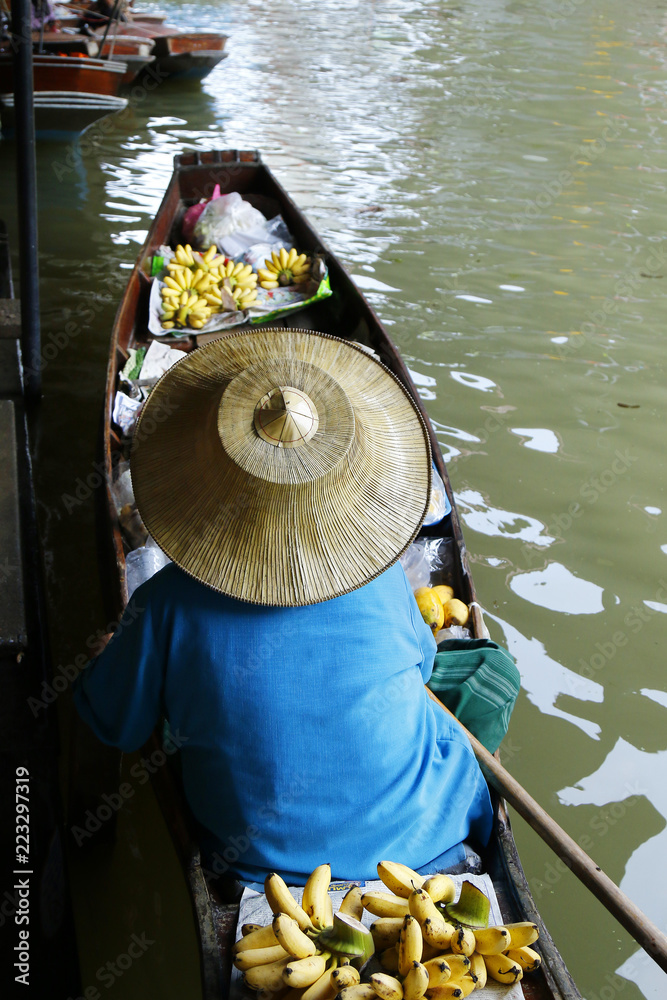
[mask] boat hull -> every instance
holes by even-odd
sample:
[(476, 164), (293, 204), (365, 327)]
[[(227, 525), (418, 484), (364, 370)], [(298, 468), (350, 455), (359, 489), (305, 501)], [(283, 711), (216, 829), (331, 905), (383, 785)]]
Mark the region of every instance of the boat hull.
[[(34, 109), (35, 131), (38, 138), (61, 140), (79, 134), (102, 118), (124, 109), (128, 102), (123, 98), (93, 94), (73, 94), (69, 92), (58, 92), (42, 91), (34, 95)], [(0, 94), (0, 114), (3, 134), (7, 137), (12, 137), (15, 123), (14, 114), (14, 94)]]
[[(369, 347), (406, 387), (422, 413), (430, 434), (434, 461), (443, 480), (452, 505), (452, 517), (421, 532), (450, 538), (455, 554), (451, 584), (467, 604), (476, 600), (458, 516), (440, 448), (408, 369), (379, 320), (338, 259), (331, 252), (255, 152), (226, 150), (189, 153), (176, 158), (174, 173), (130, 277), (114, 323), (107, 374), (104, 421), (104, 460), (108, 485), (104, 499), (108, 522), (107, 544), (110, 557), (110, 576), (115, 581), (116, 605), (108, 611), (118, 616), (126, 602), (125, 545), (110, 484), (124, 448), (111, 419), (119, 372), (128, 357), (128, 350), (146, 342), (146, 321), (152, 257), (161, 245), (180, 242), (180, 221), (187, 207), (211, 195), (218, 184), (223, 194), (236, 191), (268, 217), (281, 213), (300, 251), (325, 255), (333, 295), (282, 321), (277, 319), (266, 325), (312, 329), (350, 339)], [(166, 765), (155, 774), (155, 789), (188, 881), (200, 944), (203, 1000), (218, 1000), (226, 996), (235, 923), (237, 884), (218, 878), (214, 886), (206, 881), (196, 842), (196, 828), (189, 813), (177, 775)], [(582, 1000), (537, 911), (520, 864), (504, 804), (494, 792), (495, 828), (489, 847), (483, 850), (483, 866), (493, 879), (505, 921), (534, 920), (540, 928), (539, 946), (544, 960), (543, 968), (521, 982), (526, 1000)], [(173, 344), (187, 351), (225, 333), (195, 335)], [(484, 621), (478, 605), (472, 606), (471, 625), (475, 637), (484, 635)], [(153, 750), (161, 737), (155, 733)]]
[[(118, 97), (126, 70), (125, 63), (82, 57), (47, 54), (33, 56), (33, 77), (35, 93), (42, 92), (69, 92), (75, 94), (93, 94)], [(11, 55), (0, 54), (0, 93), (13, 93), (13, 59)]]

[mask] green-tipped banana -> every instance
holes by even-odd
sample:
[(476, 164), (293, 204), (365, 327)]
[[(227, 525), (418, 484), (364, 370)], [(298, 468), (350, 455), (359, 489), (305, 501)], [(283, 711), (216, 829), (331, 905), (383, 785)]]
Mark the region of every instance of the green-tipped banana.
[(415, 888), (421, 888), (426, 878), (407, 866), (396, 862), (386, 861), (380, 861), (377, 866), (378, 876), (392, 893), (407, 899)]

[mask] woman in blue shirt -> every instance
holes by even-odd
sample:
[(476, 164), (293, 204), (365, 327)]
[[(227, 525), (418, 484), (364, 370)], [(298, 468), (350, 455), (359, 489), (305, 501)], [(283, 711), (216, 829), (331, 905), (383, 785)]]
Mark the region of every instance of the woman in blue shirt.
[(334, 879), (375, 878), (377, 861), (388, 857), (418, 869), (441, 869), (464, 859), (463, 839), (487, 842), (493, 817), (487, 787), (463, 730), (426, 695), (436, 648), (397, 558), (417, 533), (430, 499), (430, 455), (427, 431), (409, 396), (391, 373), (352, 344), (319, 334), (271, 329), (228, 336), (188, 355), (165, 374), (149, 397), (135, 436), (131, 468), (137, 503), (148, 529), (173, 562), (137, 590), (115, 636), (81, 676), (75, 691), (76, 707), (101, 740), (129, 752), (141, 747), (163, 715), (179, 739), (184, 788), (194, 815), (203, 828), (207, 853), (233, 859), (232, 870), (244, 881), (261, 881), (269, 871), (279, 871), (290, 884), (301, 884), (316, 865), (329, 860)]

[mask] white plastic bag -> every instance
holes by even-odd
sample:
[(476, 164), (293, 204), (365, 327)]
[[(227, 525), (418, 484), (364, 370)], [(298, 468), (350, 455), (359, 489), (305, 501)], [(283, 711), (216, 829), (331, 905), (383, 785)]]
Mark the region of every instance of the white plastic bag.
[(431, 586), (441, 583), (447, 583), (452, 577), (453, 540), (446, 538), (431, 538), (423, 537), (415, 540), (401, 556), (400, 560), (413, 591), (420, 587)]
[(206, 249), (214, 244), (218, 246), (225, 237), (237, 231), (251, 230), (266, 223), (265, 217), (248, 202), (244, 200), (238, 192), (232, 192), (209, 202), (202, 212), (194, 228), (194, 236), (197, 246), (202, 249)]
[(128, 553), (126, 560), (126, 580), (129, 600), (137, 587), (148, 580), (171, 561), (162, 550), (157, 547), (152, 547), (143, 546)]

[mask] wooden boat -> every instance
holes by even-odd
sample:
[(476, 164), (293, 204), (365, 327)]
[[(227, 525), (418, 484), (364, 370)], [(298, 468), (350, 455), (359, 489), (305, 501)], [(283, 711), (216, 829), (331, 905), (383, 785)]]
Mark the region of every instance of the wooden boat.
[[(224, 50), (227, 38), (224, 34), (207, 31), (199, 31), (186, 32), (166, 25), (133, 19), (118, 25), (117, 37), (120, 41), (125, 35), (140, 37), (153, 41), (155, 61), (153, 68), (158, 79), (166, 77), (180, 77), (201, 79), (210, 73), (212, 69), (228, 55)], [(95, 33), (100, 37), (105, 31), (98, 28)], [(114, 24), (112, 31), (117, 30)]]
[[(125, 63), (73, 55), (38, 54), (33, 56), (33, 76), (35, 93), (42, 92), (68, 92), (72, 94), (95, 94), (110, 97), (118, 97), (126, 69)], [(0, 54), (0, 93), (10, 95), (13, 91), (13, 57), (8, 54)]]
[[(35, 93), (33, 97), (35, 129), (38, 138), (52, 138), (61, 140), (68, 137), (79, 134), (101, 118), (124, 109), (127, 105), (127, 100), (121, 97), (92, 94), (51, 91), (41, 91)], [(3, 134), (11, 137), (14, 127), (14, 93), (0, 93), (0, 116)]]
[[(179, 222), (186, 207), (211, 194), (216, 183), (224, 193), (236, 190), (269, 218), (281, 213), (301, 250), (326, 255), (333, 295), (274, 325), (313, 329), (358, 341), (372, 349), (404, 385), (424, 414), (430, 432), (434, 459), (452, 503), (452, 517), (421, 532), (451, 538), (456, 554), (452, 585), (468, 604), (476, 599), (461, 529), (441, 451), (408, 370), (380, 322), (339, 261), (325, 245), (255, 152), (221, 151), (189, 153), (176, 157), (174, 174), (132, 272), (114, 323), (108, 367), (104, 417), (104, 459), (107, 483), (105, 503), (115, 602), (109, 613), (119, 614), (126, 602), (126, 557), (127, 551), (111, 486), (119, 463), (127, 449), (112, 418), (119, 373), (127, 360), (129, 349), (147, 343), (147, 308), (151, 260), (160, 245), (180, 242)], [(187, 879), (198, 933), (204, 999), (226, 997), (230, 968), (230, 951), (237, 915), (238, 885), (223, 878), (207, 883), (198, 850), (194, 825), (175, 774), (166, 766), (156, 769), (155, 789)], [(527, 1000), (582, 1000), (537, 910), (520, 863), (504, 803), (494, 793), (495, 825), (491, 842), (483, 853), (483, 869), (492, 876), (505, 921), (532, 920), (540, 926), (539, 948), (544, 959), (541, 970), (525, 977), (521, 985)], [(176, 347), (188, 351), (218, 334), (195, 335), (175, 342)], [(483, 616), (477, 604), (472, 608), (472, 628), (476, 637), (484, 634)]]

